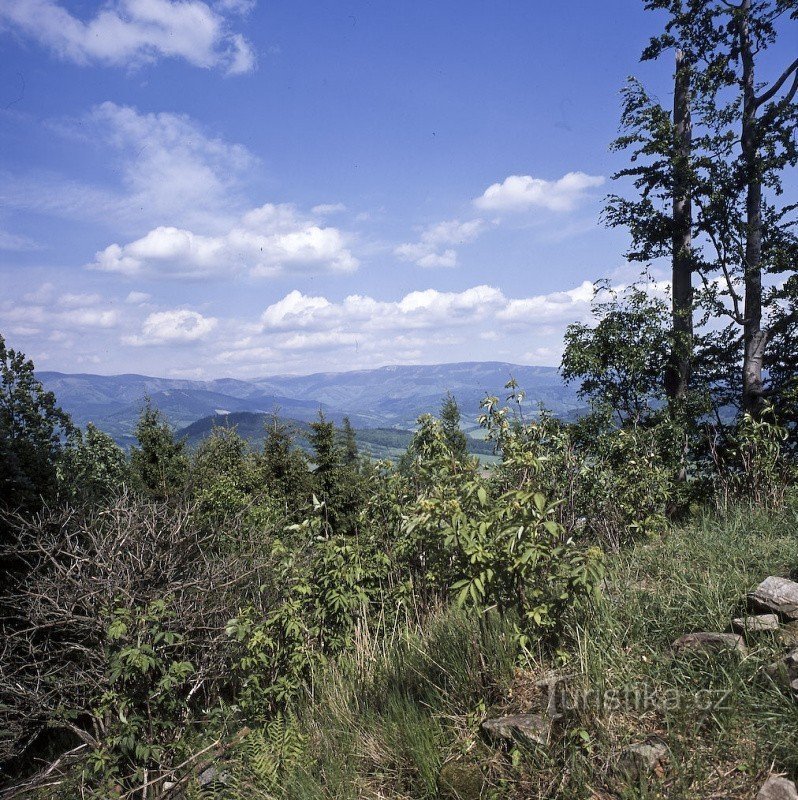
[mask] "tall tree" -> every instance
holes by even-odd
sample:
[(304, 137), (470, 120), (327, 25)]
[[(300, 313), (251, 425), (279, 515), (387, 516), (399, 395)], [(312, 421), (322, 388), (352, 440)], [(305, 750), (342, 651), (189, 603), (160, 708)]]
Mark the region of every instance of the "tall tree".
[(7, 347), (4, 338), (0, 334), (0, 510), (28, 513), (36, 512), (43, 503), (52, 501), (56, 495), (58, 485), (57, 462), (72, 426), (69, 416), (57, 406), (54, 394), (45, 390), (34, 374), (34, 364), (23, 353)]
[(713, 314), (725, 316), (740, 328), (743, 356), (740, 398), (742, 409), (757, 414), (763, 409), (767, 394), (764, 374), (768, 345), (776, 332), (775, 327), (778, 273), (794, 272), (798, 248), (793, 231), (796, 205), (781, 198), (783, 170), (798, 163), (798, 145), (793, 134), (798, 120), (798, 59), (793, 59), (768, 83), (761, 82), (760, 67), (766, 51), (776, 43), (781, 27), (792, 25), (798, 16), (798, 0), (649, 0), (645, 7), (669, 12), (664, 34), (653, 38), (643, 57), (658, 58), (665, 50), (680, 46), (701, 66), (692, 82), (695, 94), (694, 114), (701, 133), (697, 142), (704, 173), (703, 183), (695, 197), (700, 210), (699, 229), (708, 250), (700, 265), (704, 284), (703, 301)]
[(666, 373), (665, 387), (670, 401), (683, 401), (687, 398), (690, 382), (694, 339), (693, 320), (694, 307), (692, 240), (692, 122), (690, 106), (691, 63), (683, 50), (677, 50), (674, 87), (672, 172), (673, 178), (672, 203), (672, 329), (671, 355)]

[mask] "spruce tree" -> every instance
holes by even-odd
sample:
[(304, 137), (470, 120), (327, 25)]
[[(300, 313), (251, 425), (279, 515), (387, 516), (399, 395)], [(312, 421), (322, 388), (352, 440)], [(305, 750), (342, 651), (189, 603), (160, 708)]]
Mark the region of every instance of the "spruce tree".
[(188, 460), (185, 454), (183, 441), (176, 441), (172, 430), (169, 424), (147, 398), (135, 430), (138, 447), (131, 447), (131, 475), (133, 487), (152, 500), (163, 501), (185, 488), (188, 476)]
[(468, 456), (467, 437), (461, 429), (461, 417), (459, 407), (455, 397), (448, 391), (442, 403), (440, 414), (441, 425), (444, 438), (453, 457), (458, 461), (464, 461)]
[(355, 431), (351, 424), (349, 417), (345, 416), (342, 421), (341, 435), (343, 454), (343, 463), (347, 466), (353, 466), (357, 464), (359, 455)]

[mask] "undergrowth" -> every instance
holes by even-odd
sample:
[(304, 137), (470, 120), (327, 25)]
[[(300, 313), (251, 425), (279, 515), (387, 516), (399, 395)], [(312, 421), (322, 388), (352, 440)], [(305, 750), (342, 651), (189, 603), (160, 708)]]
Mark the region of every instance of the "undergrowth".
[[(745, 594), (768, 574), (789, 575), (798, 563), (798, 511), (794, 505), (781, 512), (767, 513), (741, 506), (721, 516), (708, 514), (620, 552), (610, 562), (602, 598), (569, 619), (565, 660), (555, 663), (541, 651), (518, 652), (511, 617), (447, 608), (400, 631), (359, 629), (356, 647), (318, 672), (306, 694), (283, 716), (245, 741), (201, 796), (223, 798), (255, 797), (306, 800), (313, 798), (579, 798), (753, 798), (770, 769), (798, 777), (798, 706), (761, 675), (761, 668), (786, 650), (784, 641), (769, 633), (749, 641), (749, 654), (674, 654), (669, 645), (687, 631), (728, 631), (731, 616), (742, 613)], [(539, 709), (547, 702), (536, 682), (554, 670), (570, 676), (557, 703), (564, 716), (554, 725), (548, 747), (497, 744), (486, 739), (479, 726), (489, 716)], [(669, 748), (667, 762), (650, 774), (635, 775), (618, 768), (619, 757), (629, 744), (657, 740)]]

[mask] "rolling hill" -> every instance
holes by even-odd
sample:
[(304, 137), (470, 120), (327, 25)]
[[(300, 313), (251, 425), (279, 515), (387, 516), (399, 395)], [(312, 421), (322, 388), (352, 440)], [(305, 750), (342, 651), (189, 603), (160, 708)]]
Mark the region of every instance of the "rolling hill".
[(112, 376), (50, 372), (36, 373), (47, 389), (54, 391), (60, 405), (82, 426), (91, 422), (114, 437), (121, 445), (129, 445), (145, 397), (149, 397), (176, 429), (182, 429), (203, 418), (246, 412), (265, 415), (276, 411), (283, 417), (307, 423), (317, 416), (319, 409), (337, 423), (347, 414), (356, 429), (412, 429), (419, 414), (438, 411), (444, 394), (449, 390), (458, 400), (466, 430), (475, 429), (480, 401), (487, 395), (504, 396), (504, 385), (512, 375), (525, 390), (530, 411), (540, 402), (560, 417), (573, 417), (584, 408), (572, 387), (565, 386), (555, 368), (516, 365), (502, 362), (467, 362), (452, 364), (383, 367), (378, 369), (299, 376), (273, 376), (250, 380), (226, 379), (203, 381), (162, 378), (129, 374)]

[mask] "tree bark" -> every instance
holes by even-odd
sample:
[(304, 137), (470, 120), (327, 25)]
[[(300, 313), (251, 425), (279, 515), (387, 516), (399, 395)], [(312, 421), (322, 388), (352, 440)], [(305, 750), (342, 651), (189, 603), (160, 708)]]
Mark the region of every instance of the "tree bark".
[(742, 404), (744, 411), (758, 415), (764, 406), (764, 388), (762, 374), (764, 357), (767, 340), (767, 331), (762, 329), (762, 183), (758, 161), (759, 140), (754, 56), (750, 30), (751, 0), (742, 0), (740, 8), (739, 33), (740, 48), (743, 70), (742, 150), (744, 175), (746, 184), (746, 213), (744, 278), (745, 296), (744, 321), (744, 350)]
[(672, 206), (672, 331), (673, 339), (671, 356), (665, 383), (666, 391), (670, 401), (679, 401), (685, 399), (689, 389), (693, 343), (692, 228), (692, 200), (690, 174), (690, 161), (692, 149), (692, 123), (690, 103), (690, 66), (682, 50), (677, 50), (675, 80), (673, 116), (674, 136)]

